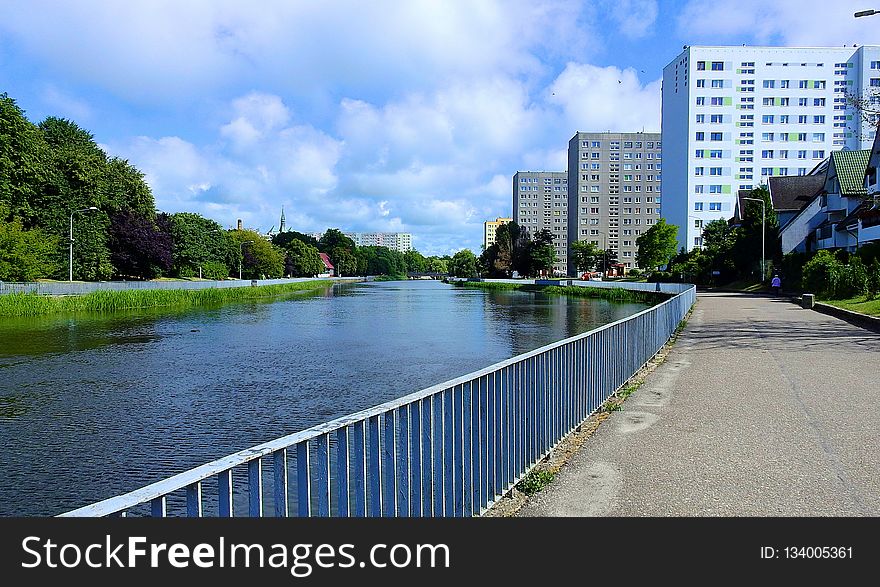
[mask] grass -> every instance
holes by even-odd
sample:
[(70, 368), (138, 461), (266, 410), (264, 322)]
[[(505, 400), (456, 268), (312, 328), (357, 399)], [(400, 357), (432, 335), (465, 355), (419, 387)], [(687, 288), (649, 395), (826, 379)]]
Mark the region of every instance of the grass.
[(531, 284), (521, 284), (502, 282), (463, 282), (455, 282), (455, 286), (476, 288), (499, 291), (510, 290), (517, 290), (544, 293), (550, 295), (561, 295), (577, 297), (606, 299), (611, 301), (655, 304), (658, 300), (658, 295), (663, 298), (668, 297), (664, 294), (658, 294), (652, 291), (636, 291), (619, 288), (601, 288), (574, 286), (539, 286)]
[(183, 307), (220, 304), (227, 302), (270, 297), (295, 292), (329, 287), (332, 283), (322, 280), (252, 287), (212, 288), (196, 290), (173, 289), (165, 290), (145, 290), (99, 291), (77, 296), (48, 296), (37, 294), (14, 293), (0, 296), (0, 317), (23, 317), (78, 312), (110, 312), (122, 310), (169, 307)]
[(840, 300), (820, 300), (824, 303), (848, 310), (872, 316), (880, 317), (880, 298), (870, 299), (864, 296), (856, 296), (858, 297)]
[(555, 473), (545, 470), (532, 470), (525, 478), (516, 485), (516, 489), (529, 496), (533, 495), (550, 485), (555, 478)]

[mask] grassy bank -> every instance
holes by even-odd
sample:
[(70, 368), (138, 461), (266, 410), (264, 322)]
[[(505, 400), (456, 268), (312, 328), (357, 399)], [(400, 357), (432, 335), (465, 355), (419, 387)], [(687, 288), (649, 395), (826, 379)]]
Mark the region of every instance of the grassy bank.
[(880, 298), (870, 300), (863, 296), (841, 300), (819, 300), (824, 303), (855, 312), (877, 317), (880, 317)]
[(619, 288), (603, 288), (572, 286), (539, 286), (531, 284), (525, 284), (489, 282), (455, 282), (455, 286), (477, 288), (491, 290), (515, 290), (537, 292), (553, 295), (563, 295), (577, 297), (605, 299), (611, 301), (653, 304), (669, 296), (650, 291), (636, 291)]
[(310, 281), (253, 287), (212, 288), (196, 290), (173, 289), (163, 290), (96, 291), (88, 294), (72, 296), (51, 296), (17, 293), (0, 296), (0, 317), (23, 317), (75, 312), (109, 312), (121, 310), (168, 307), (182, 307), (219, 304), (227, 302), (270, 297), (293, 292), (311, 290), (330, 287), (333, 283), (323, 280)]

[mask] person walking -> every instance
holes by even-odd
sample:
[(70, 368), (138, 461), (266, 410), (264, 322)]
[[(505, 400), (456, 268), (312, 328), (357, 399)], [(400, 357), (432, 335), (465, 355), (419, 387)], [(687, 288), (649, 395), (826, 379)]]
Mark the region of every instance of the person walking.
[(781, 290), (781, 279), (778, 274), (775, 274), (771, 281), (771, 288), (774, 294), (778, 296)]

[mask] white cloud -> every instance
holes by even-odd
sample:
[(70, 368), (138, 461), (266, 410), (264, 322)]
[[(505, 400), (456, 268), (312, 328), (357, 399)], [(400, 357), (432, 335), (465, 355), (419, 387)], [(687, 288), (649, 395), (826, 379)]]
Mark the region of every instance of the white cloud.
[(645, 37), (652, 29), (658, 14), (657, 0), (610, 0), (601, 3), (602, 8), (609, 11), (611, 18), (618, 26), (621, 33), (628, 38), (633, 39)]
[(661, 79), (642, 86), (634, 69), (621, 70), (613, 66), (602, 67), (586, 64), (569, 63), (549, 88), (548, 102), (557, 105), (562, 109), (569, 128), (578, 131), (598, 131), (631, 132), (644, 129), (649, 132), (658, 132), (660, 128), (660, 116), (661, 100), (660, 89)]
[(693, 44), (705, 42), (719, 44), (719, 39), (728, 41), (745, 36), (753, 38), (759, 44), (780, 44), (790, 46), (836, 46), (872, 43), (876, 41), (877, 17), (854, 18), (854, 12), (865, 9), (867, 4), (862, 0), (838, 0), (830, 4), (824, 0), (783, 0), (772, 2), (761, 0), (690, 0), (681, 12), (678, 22), (680, 32), (685, 36), (693, 39)]
[(328, 91), (349, 94), (354, 87), (371, 94), (380, 93), (404, 79), (413, 88), (436, 88), (452, 80), (475, 79), (494, 74), (513, 75), (542, 69), (536, 50), (573, 57), (584, 52), (595, 36), (587, 34), (580, 1), (486, 0), (476, 3), (466, 0), (372, 0), (334, 0), (326, 3), (265, 0), (256, 8), (243, 0), (127, 0), (82, 0), (74, 3), (49, 0), (30, 0), (5, 8), (0, 31), (27, 54), (49, 63), (55, 69), (139, 103), (195, 100), (206, 93), (227, 90), (248, 84), (301, 95)]

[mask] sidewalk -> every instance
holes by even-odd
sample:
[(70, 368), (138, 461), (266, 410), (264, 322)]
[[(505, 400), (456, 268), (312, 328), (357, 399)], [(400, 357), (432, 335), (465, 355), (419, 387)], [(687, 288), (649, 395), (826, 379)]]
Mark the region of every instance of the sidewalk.
[(880, 336), (839, 319), (802, 308), (785, 300), (730, 293), (700, 293), (693, 315), (665, 361), (623, 405), (623, 411), (614, 412), (560, 472), (555, 482), (527, 501), (519, 516), (880, 516)]

